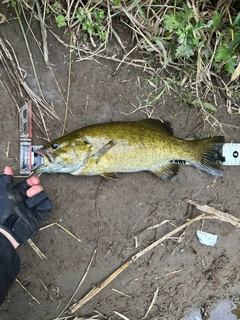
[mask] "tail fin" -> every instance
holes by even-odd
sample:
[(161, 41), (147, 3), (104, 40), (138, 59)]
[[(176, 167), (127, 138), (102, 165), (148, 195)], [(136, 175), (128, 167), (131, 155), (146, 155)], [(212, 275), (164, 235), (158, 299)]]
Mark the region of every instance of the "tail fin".
[(222, 154), (222, 147), (225, 141), (224, 137), (220, 136), (216, 137), (203, 139), (198, 141), (200, 147), (201, 153), (199, 160), (200, 161), (192, 162), (192, 163), (195, 167), (201, 170), (203, 170), (210, 174), (214, 175), (218, 177), (223, 177), (223, 170), (221, 167), (221, 163), (219, 163), (225, 160)]

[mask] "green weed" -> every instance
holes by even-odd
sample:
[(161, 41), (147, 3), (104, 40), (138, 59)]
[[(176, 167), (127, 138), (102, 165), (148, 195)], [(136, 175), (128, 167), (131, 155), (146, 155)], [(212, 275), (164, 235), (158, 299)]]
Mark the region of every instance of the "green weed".
[[(105, 29), (106, 21), (106, 16), (105, 11), (97, 6), (85, 6), (79, 6), (78, 8), (72, 7), (72, 10), (65, 9), (60, 3), (60, 1), (56, 1), (52, 3), (49, 2), (46, 8), (46, 15), (54, 15), (56, 24), (59, 28), (64, 27), (68, 27), (71, 33), (75, 29), (77, 29), (78, 35), (86, 42), (90, 37), (94, 37), (95, 40), (99, 40), (102, 42), (106, 40), (107, 34)], [(8, 2), (8, 5), (14, 8), (20, 4), (23, 9), (26, 5), (28, 9), (31, 6), (34, 11), (35, 7), (35, 0), (28, 0), (14, 1), (15, 0)]]
[(197, 23), (194, 18), (194, 14), (193, 10), (185, 5), (183, 5), (183, 10), (174, 15), (174, 13), (166, 14), (164, 18), (164, 23), (165, 27), (168, 32), (167, 35), (172, 41), (171, 47), (171, 51), (174, 58), (182, 57), (188, 59), (195, 55), (198, 48), (204, 48), (206, 52), (211, 52), (212, 50), (210, 46), (207, 42), (207, 39), (204, 33), (208, 33), (215, 28), (219, 27), (222, 14), (215, 12), (211, 20), (206, 23), (202, 18)]
[[(220, 33), (219, 37), (222, 39), (222, 43), (219, 47), (214, 58), (214, 65), (218, 71), (224, 68), (228, 73), (233, 74), (237, 65), (238, 61), (238, 57), (240, 52), (240, 13), (238, 13), (237, 17), (236, 17), (231, 25), (227, 28), (225, 32)], [(233, 35), (233, 39), (231, 41), (231, 39), (232, 34)]]
[(81, 6), (76, 9), (71, 17), (69, 17), (67, 12), (63, 10), (57, 1), (53, 4), (52, 8), (55, 15), (55, 21), (59, 27), (63, 27), (67, 26), (71, 28), (74, 25), (80, 25), (80, 29), (82, 32), (82, 37), (85, 42), (87, 41), (89, 37), (94, 37), (102, 41), (106, 40), (107, 33), (104, 26), (106, 17), (105, 16), (105, 12), (101, 8), (95, 7), (89, 7), (89, 8)]
[[(169, 13), (164, 16), (164, 24), (167, 31), (167, 37), (170, 43), (170, 49), (169, 51), (173, 60), (179, 58), (192, 61), (196, 56), (198, 52), (201, 52), (201, 58), (207, 64), (214, 53), (213, 66), (217, 72), (220, 72), (225, 69), (229, 74), (233, 74), (238, 62), (240, 38), (240, 12), (237, 16), (231, 25), (230, 25), (223, 31), (219, 29), (224, 23), (222, 13), (214, 12), (211, 19), (207, 21), (201, 18), (196, 22), (193, 9), (188, 7), (187, 5), (183, 5), (183, 9), (176, 13)], [(219, 44), (215, 53), (214, 52), (214, 44), (217, 40)], [(232, 32), (235, 38), (231, 40)], [(215, 33), (214, 37), (211, 36)]]
[(67, 23), (66, 23), (64, 15), (58, 15), (55, 19), (56, 22), (59, 28), (60, 27), (67, 26)]
[(107, 33), (104, 31), (105, 13), (102, 9), (98, 8), (97, 7), (91, 10), (81, 7), (80, 6), (77, 10), (76, 15), (77, 20), (81, 22), (81, 29), (85, 32), (86, 32), (85, 36), (85, 40), (87, 40), (87, 35), (92, 36), (99, 37), (100, 41), (105, 41)]

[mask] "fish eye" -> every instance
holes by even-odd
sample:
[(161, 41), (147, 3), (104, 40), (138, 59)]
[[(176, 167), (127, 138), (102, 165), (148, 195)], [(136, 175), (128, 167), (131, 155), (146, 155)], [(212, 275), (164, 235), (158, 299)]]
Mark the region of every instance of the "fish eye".
[(53, 143), (52, 145), (52, 149), (56, 150), (57, 148), (58, 150), (58, 144), (57, 143)]

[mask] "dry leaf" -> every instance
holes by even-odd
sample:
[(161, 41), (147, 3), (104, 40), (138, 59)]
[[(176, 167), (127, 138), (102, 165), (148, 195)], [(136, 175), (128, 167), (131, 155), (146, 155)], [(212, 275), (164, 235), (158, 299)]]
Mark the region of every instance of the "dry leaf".
[(237, 67), (233, 73), (231, 77), (230, 83), (231, 82), (235, 80), (239, 77), (240, 73), (240, 61)]

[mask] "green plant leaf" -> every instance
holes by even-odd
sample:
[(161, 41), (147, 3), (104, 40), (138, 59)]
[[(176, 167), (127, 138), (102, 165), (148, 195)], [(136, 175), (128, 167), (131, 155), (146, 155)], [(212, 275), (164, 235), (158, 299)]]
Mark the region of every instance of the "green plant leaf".
[(138, 2), (138, 0), (133, 0), (142, 18), (147, 24), (149, 24), (148, 20), (147, 20), (141, 7)]
[(207, 109), (211, 111), (216, 112), (217, 110), (217, 108), (213, 105), (209, 103), (205, 102), (203, 104), (204, 109)]
[(236, 62), (237, 64), (236, 58), (234, 58), (236, 59), (232, 58), (226, 63), (225, 68), (230, 74), (233, 74), (235, 70)]
[(202, 29), (205, 25), (203, 19), (200, 19), (195, 26), (195, 29)]
[(65, 19), (66, 18), (62, 15), (58, 15), (60, 16), (57, 16), (55, 20), (59, 28), (60, 27), (65, 26), (68, 24), (64, 21)]
[(233, 28), (234, 27), (238, 24), (239, 21), (240, 23), (240, 11), (237, 16), (234, 20), (232, 24)]
[(194, 46), (190, 44), (185, 41), (186, 42), (184, 42), (177, 48), (176, 52), (176, 56), (185, 57), (183, 58), (189, 59), (190, 57), (194, 55), (193, 47)]
[(187, 19), (188, 23), (190, 23), (190, 20), (194, 17), (194, 13), (192, 9), (193, 8), (190, 8), (185, 4), (184, 3), (183, 7), (185, 15)]
[(179, 28), (179, 24), (176, 19), (174, 15), (172, 14), (166, 14), (164, 20), (165, 27), (168, 31), (173, 32), (173, 30), (177, 29)]
[(235, 48), (234, 47), (240, 44), (240, 34), (239, 34), (234, 38), (235, 39), (231, 41), (229, 45), (228, 52), (233, 52), (231, 51)]
[(214, 60), (217, 62), (223, 62), (221, 61), (225, 62), (227, 59), (229, 55), (227, 46), (225, 45), (227, 44), (224, 44), (220, 46), (217, 52), (214, 57)]
[(212, 19), (214, 28), (219, 28), (221, 22), (222, 14), (222, 13), (215, 12), (213, 15)]

